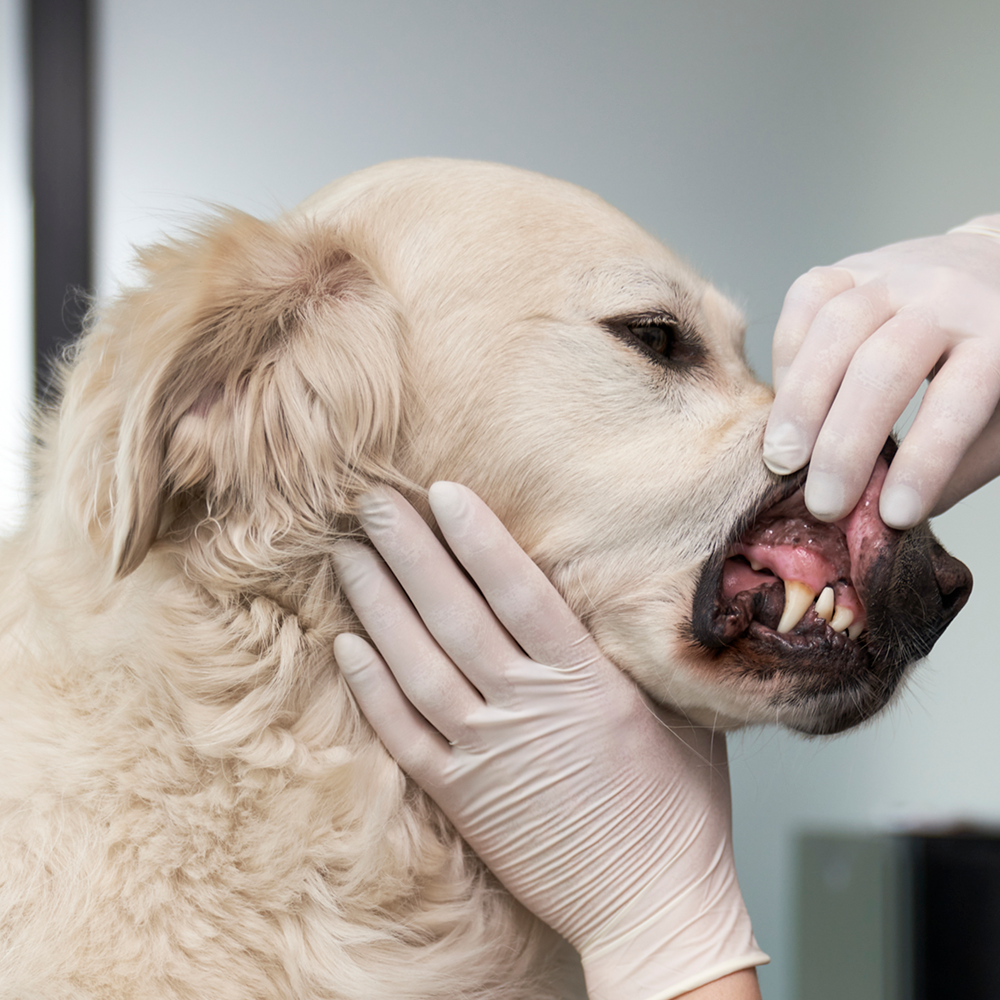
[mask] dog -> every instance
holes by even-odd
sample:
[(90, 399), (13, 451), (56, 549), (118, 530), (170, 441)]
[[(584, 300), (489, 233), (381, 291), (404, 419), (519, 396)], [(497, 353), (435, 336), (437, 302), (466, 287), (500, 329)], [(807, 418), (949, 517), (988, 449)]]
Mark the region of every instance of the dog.
[(560, 943), (493, 881), (432, 803), (400, 773), (357, 710), (330, 652), (335, 635), (359, 627), (340, 592), (330, 553), (338, 538), (358, 536), (357, 499), (374, 485), (393, 485), (427, 515), (426, 487), (438, 478), (464, 482), (488, 502), (592, 631), (604, 651), (654, 698), (714, 727), (773, 722), (807, 733), (839, 732), (880, 710), (968, 597), (970, 575), (921, 528), (890, 532), (873, 512), (888, 452), (854, 514), (835, 526), (812, 521), (802, 501), (802, 476), (775, 477), (759, 457), (771, 396), (744, 362), (740, 312), (661, 244), (597, 197), (571, 185), (500, 165), (419, 159), (377, 166), (336, 183), (271, 223), (227, 210), (139, 255), (142, 281), (94, 311), (85, 334), (62, 362), (60, 401), (39, 418), (34, 502), (21, 530), (4, 544), (0, 700), (0, 992), (1, 1000), (430, 1000), (544, 1000), (561, 996)]

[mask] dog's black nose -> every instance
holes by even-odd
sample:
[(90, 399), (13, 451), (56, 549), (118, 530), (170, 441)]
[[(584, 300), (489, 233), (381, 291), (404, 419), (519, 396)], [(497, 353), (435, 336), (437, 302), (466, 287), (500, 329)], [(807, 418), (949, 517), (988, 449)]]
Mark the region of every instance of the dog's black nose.
[(972, 574), (966, 565), (946, 552), (939, 544), (933, 541), (931, 549), (931, 558), (935, 579), (940, 596), (942, 613), (947, 623), (951, 621), (965, 605), (971, 593), (973, 582)]

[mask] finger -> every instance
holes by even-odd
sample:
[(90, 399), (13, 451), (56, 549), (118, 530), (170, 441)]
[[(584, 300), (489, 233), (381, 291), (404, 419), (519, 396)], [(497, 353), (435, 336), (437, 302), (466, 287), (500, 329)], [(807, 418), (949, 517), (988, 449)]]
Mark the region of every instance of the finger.
[(860, 345), (891, 316), (886, 290), (880, 282), (871, 282), (843, 292), (820, 309), (781, 381), (769, 419), (764, 441), (764, 459), (769, 468), (780, 474), (789, 474), (804, 466), (808, 461), (819, 432), (853, 356)]
[[(451, 660), (488, 700), (501, 700), (507, 688), (503, 667), (524, 654), (497, 619), (486, 601), (420, 516), (395, 490), (383, 489), (364, 496), (360, 510), (362, 525), (411, 601), (427, 630)], [(383, 651), (394, 667), (396, 663)]]
[[(1000, 396), (995, 372), (1000, 368), (1000, 350), (989, 343), (966, 341), (954, 349), (928, 386), (914, 421), (890, 467), (880, 498), (880, 513), (885, 523), (898, 528), (910, 527), (929, 515), (975, 441), (990, 424)], [(997, 458), (987, 459), (978, 448), (974, 451), (981, 471), (994, 467)]]
[(510, 535), (497, 517), (471, 490), (454, 483), (437, 482), (429, 490), (429, 500), (438, 523), (452, 550), (474, 579), (495, 614), (524, 651), (535, 661), (559, 667), (577, 664), (599, 655), (593, 639), (543, 573)]
[(983, 431), (975, 440), (960, 461), (931, 510), (931, 517), (942, 513), (988, 482), (1000, 475), (1000, 408), (997, 408)]
[(465, 721), (482, 706), (482, 696), (441, 649), (383, 561), (369, 549), (353, 542), (340, 542), (334, 550), (335, 567), (347, 597), (399, 686), (419, 712), (451, 742), (466, 745), (472, 740)]
[(805, 490), (805, 501), (810, 511), (821, 520), (834, 521), (846, 516), (858, 503), (869, 481), (877, 459), (895, 424), (939, 359), (945, 347), (944, 338), (931, 315), (919, 308), (905, 308), (892, 317), (857, 349), (815, 443)]
[(363, 713), (397, 763), (416, 780), (422, 784), (434, 783), (439, 779), (450, 752), (448, 744), (404, 695), (385, 662), (362, 638), (349, 633), (342, 633), (334, 639), (334, 656)]
[(775, 392), (779, 390), (787, 369), (793, 362), (819, 312), (827, 303), (838, 295), (854, 287), (855, 283), (851, 273), (839, 267), (816, 267), (795, 280), (786, 295), (776, 327), (772, 344), (773, 382)]

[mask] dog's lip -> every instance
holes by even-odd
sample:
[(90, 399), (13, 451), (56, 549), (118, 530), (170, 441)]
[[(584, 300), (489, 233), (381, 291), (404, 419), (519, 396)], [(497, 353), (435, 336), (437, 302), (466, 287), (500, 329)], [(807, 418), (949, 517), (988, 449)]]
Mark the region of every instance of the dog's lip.
[[(888, 469), (898, 447), (890, 437), (881, 451), (861, 499), (849, 514), (833, 524), (817, 521), (806, 508), (803, 493), (809, 465), (773, 485), (747, 513), (722, 548), (706, 562), (693, 610), (702, 627), (694, 630), (700, 644), (717, 649), (754, 630), (759, 638), (780, 637), (783, 644), (820, 644), (825, 656), (836, 649), (863, 646), (866, 623), (867, 584), (873, 561), (895, 545), (901, 533), (887, 527), (878, 515), (878, 501)], [(851, 638), (843, 627), (835, 631), (812, 603), (791, 630), (776, 631), (785, 606), (785, 584), (790, 581), (800, 582), (816, 596), (828, 585), (834, 589), (837, 607), (852, 611)], [(780, 537), (755, 546), (752, 531), (766, 522), (768, 513), (787, 507), (773, 522), (779, 525), (784, 518), (813, 537), (811, 545), (802, 545), (798, 538)], [(765, 562), (764, 573), (773, 572), (773, 577), (749, 575), (750, 566), (731, 568), (742, 583), (729, 583), (729, 595), (724, 593), (723, 576), (728, 558), (756, 555)], [(761, 627), (750, 630), (755, 622)]]
[[(759, 583), (725, 593), (724, 578), (728, 561), (734, 558), (738, 561), (749, 546), (743, 543), (754, 529), (766, 520), (768, 513), (790, 503), (805, 512), (802, 494), (808, 471), (807, 467), (775, 484), (748, 513), (726, 542), (705, 564), (693, 607), (693, 631), (698, 644), (718, 651), (744, 638), (756, 643), (762, 643), (784, 654), (794, 651), (801, 654), (809, 650), (822, 654), (826, 663), (832, 668), (831, 655), (836, 661), (846, 657), (855, 668), (868, 661), (862, 636), (852, 627), (853, 639), (842, 629), (835, 631), (829, 623), (829, 617), (820, 617), (813, 602), (791, 630), (777, 631), (785, 607), (786, 579), (766, 565), (762, 574), (753, 576)], [(836, 587), (837, 602), (852, 609), (859, 624), (863, 627), (864, 607), (851, 579), (847, 562), (840, 572), (831, 574), (830, 583)], [(857, 533), (852, 521), (853, 513), (834, 526), (813, 522), (819, 533), (841, 537), (840, 545), (852, 549), (848, 532)], [(888, 463), (882, 458), (868, 491), (876, 497)], [(819, 563), (823, 563), (822, 548), (817, 546)], [(824, 584), (810, 586), (817, 594)], [(780, 552), (781, 546), (775, 546), (774, 553)], [(810, 524), (807, 511), (803, 519)]]

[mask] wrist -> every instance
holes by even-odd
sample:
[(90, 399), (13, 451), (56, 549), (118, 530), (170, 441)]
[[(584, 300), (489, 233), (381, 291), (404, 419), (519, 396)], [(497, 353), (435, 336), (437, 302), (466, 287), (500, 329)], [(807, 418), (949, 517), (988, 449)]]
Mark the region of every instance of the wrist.
[(589, 1000), (670, 1000), (681, 997), (692, 1000), (755, 1000), (760, 996), (754, 967), (769, 963), (769, 957), (759, 949), (751, 933), (742, 946), (721, 948), (706, 942), (707, 954), (695, 956), (682, 949), (668, 946), (650, 950), (640, 943), (602, 954), (596, 958), (581, 956)]

